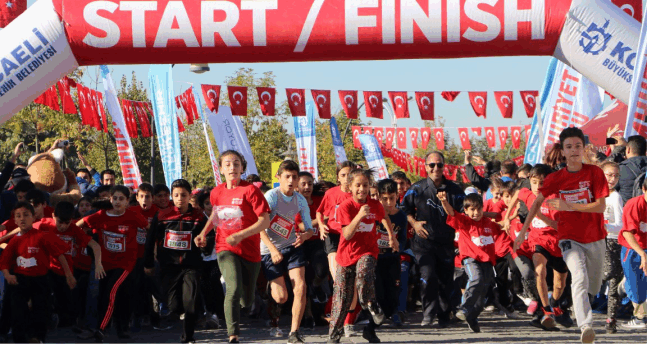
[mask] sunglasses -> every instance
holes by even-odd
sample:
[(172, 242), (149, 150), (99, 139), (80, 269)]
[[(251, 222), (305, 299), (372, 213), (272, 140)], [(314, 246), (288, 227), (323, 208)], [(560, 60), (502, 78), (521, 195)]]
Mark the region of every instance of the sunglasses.
[(437, 166), (440, 169), (444, 167), (444, 163), (428, 163), (430, 164), (426, 164), (432, 169), (433, 169)]

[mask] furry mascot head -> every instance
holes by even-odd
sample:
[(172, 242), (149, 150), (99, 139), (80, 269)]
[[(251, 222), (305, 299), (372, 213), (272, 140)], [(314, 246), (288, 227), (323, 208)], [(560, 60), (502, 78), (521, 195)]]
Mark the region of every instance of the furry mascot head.
[(62, 170), (60, 163), (64, 157), (64, 153), (63, 149), (57, 148), (43, 153), (32, 156), (29, 160), (27, 170), (36, 188), (50, 194), (50, 206), (55, 207), (60, 201), (66, 201), (75, 204), (81, 199), (82, 195), (74, 173), (71, 169)]

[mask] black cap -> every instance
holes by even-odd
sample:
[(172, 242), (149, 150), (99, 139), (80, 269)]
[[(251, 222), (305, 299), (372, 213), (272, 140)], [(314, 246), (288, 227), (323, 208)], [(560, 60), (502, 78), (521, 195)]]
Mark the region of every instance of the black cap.
[(30, 176), (25, 168), (16, 168), (12, 173), (12, 178), (16, 179), (17, 178), (28, 177)]

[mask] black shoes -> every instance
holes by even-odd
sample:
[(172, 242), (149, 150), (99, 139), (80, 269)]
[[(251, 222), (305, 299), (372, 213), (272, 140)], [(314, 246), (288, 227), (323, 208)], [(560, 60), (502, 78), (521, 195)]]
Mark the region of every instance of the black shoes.
[(363, 330), (363, 332), (362, 337), (368, 341), (370, 343), (381, 343), (381, 341), (377, 336), (373, 327), (371, 326), (365, 326)]

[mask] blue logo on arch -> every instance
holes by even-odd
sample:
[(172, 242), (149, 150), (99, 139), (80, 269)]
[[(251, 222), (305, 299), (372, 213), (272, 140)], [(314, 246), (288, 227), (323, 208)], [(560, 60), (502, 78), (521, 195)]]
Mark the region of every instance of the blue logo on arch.
[(591, 23), (587, 29), (581, 33), (581, 38), (579, 43), (585, 53), (593, 55), (597, 55), (606, 49), (608, 41), (612, 38), (611, 34), (607, 33), (606, 30), (609, 25), (610, 20), (606, 20), (604, 25), (600, 27), (595, 23)]

